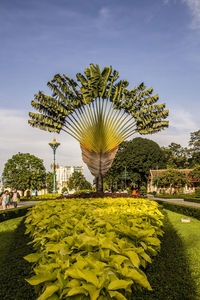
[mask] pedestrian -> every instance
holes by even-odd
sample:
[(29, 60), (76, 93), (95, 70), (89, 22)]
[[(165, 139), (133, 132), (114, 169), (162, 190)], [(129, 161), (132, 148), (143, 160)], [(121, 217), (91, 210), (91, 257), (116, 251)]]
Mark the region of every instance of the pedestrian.
[(2, 204), (3, 210), (6, 210), (4, 209), (9, 208), (9, 193), (7, 189), (4, 194), (3, 194), (1, 198), (2, 200)]
[(13, 202), (14, 208), (17, 208), (18, 194), (16, 189), (14, 189), (13, 194)]

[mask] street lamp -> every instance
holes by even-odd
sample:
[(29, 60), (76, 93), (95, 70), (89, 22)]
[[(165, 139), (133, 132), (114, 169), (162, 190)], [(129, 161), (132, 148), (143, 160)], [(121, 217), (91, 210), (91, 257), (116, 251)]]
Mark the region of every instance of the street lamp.
[(54, 141), (49, 143), (50, 146), (53, 150), (53, 193), (56, 193), (56, 171), (55, 158), (56, 150), (60, 144), (61, 143), (56, 142), (56, 141), (55, 137), (53, 140)]

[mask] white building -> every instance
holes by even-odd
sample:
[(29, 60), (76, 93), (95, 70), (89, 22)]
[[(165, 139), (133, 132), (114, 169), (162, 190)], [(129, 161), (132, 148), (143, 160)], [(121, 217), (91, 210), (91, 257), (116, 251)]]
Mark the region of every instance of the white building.
[(70, 176), (76, 171), (82, 173), (83, 175), (83, 166), (59, 166), (56, 170), (56, 174), (57, 188), (59, 193), (61, 193), (63, 187), (67, 187)]

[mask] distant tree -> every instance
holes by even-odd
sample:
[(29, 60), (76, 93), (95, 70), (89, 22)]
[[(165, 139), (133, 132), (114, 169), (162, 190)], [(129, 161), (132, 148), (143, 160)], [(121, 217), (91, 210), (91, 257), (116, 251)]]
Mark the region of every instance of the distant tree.
[(45, 168), (43, 164), (43, 161), (35, 156), (28, 153), (22, 154), (24, 153), (19, 153), (14, 156), (6, 162), (2, 176), (4, 188), (8, 188), (7, 187), (12, 189), (16, 188), (17, 190), (21, 190), (23, 195), (25, 190), (30, 189), (35, 189), (39, 190), (45, 187), (46, 179), (46, 173)]
[(190, 149), (189, 147), (190, 161), (190, 167), (194, 167), (195, 165), (199, 165), (200, 163), (200, 130), (193, 132), (190, 133), (190, 139), (189, 143)]
[(52, 193), (53, 191), (53, 173), (52, 172), (48, 172), (46, 176), (46, 183), (47, 191), (48, 193)]
[(166, 164), (168, 168), (181, 168), (183, 169), (188, 167), (189, 166), (188, 157), (188, 149), (183, 147), (179, 144), (175, 143), (172, 142), (168, 147), (162, 147), (162, 149), (164, 153), (166, 161)]
[(111, 188), (115, 189), (116, 187), (120, 188), (124, 188), (125, 178), (127, 186), (131, 186), (139, 188), (142, 185), (146, 185), (150, 169), (165, 168), (165, 158), (163, 152), (157, 143), (151, 140), (138, 137), (140, 138), (135, 138), (130, 141), (126, 141), (121, 144), (119, 148), (118, 152), (113, 162), (112, 166), (105, 177), (107, 182)]
[(77, 190), (92, 189), (92, 187), (90, 183), (91, 182), (88, 182), (82, 173), (77, 171), (73, 171), (75, 172), (70, 176), (68, 184), (68, 186), (70, 190), (74, 189)]
[(189, 174), (190, 179), (195, 182), (200, 182), (200, 165), (196, 165), (194, 168)]
[(170, 193), (172, 192), (172, 188), (176, 188), (178, 189), (185, 186), (187, 183), (188, 185), (190, 184), (189, 179), (186, 173), (180, 171), (176, 169), (169, 169), (164, 172), (158, 174), (158, 176), (154, 178), (154, 184), (158, 186), (156, 187), (166, 188), (170, 188)]
[(68, 192), (67, 186), (66, 188), (65, 185), (62, 189), (61, 193), (63, 194), (64, 192)]

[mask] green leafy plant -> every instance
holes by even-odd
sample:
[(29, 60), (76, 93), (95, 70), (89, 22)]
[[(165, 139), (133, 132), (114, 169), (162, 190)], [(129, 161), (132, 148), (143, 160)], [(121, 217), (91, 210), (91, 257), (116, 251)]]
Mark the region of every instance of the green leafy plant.
[(162, 215), (156, 202), (144, 199), (120, 198), (107, 198), (105, 199), (79, 199), (78, 204), (76, 199), (42, 202), (34, 207), (28, 214), (25, 222), (27, 227), (26, 233), (30, 234), (35, 252), (24, 258), (33, 264), (35, 275), (27, 280), (31, 285), (38, 286), (40, 295), (38, 299), (113, 299), (131, 299), (134, 290), (152, 289), (143, 270), (151, 261), (151, 257), (157, 254), (160, 248), (160, 242), (157, 236), (162, 235)]

